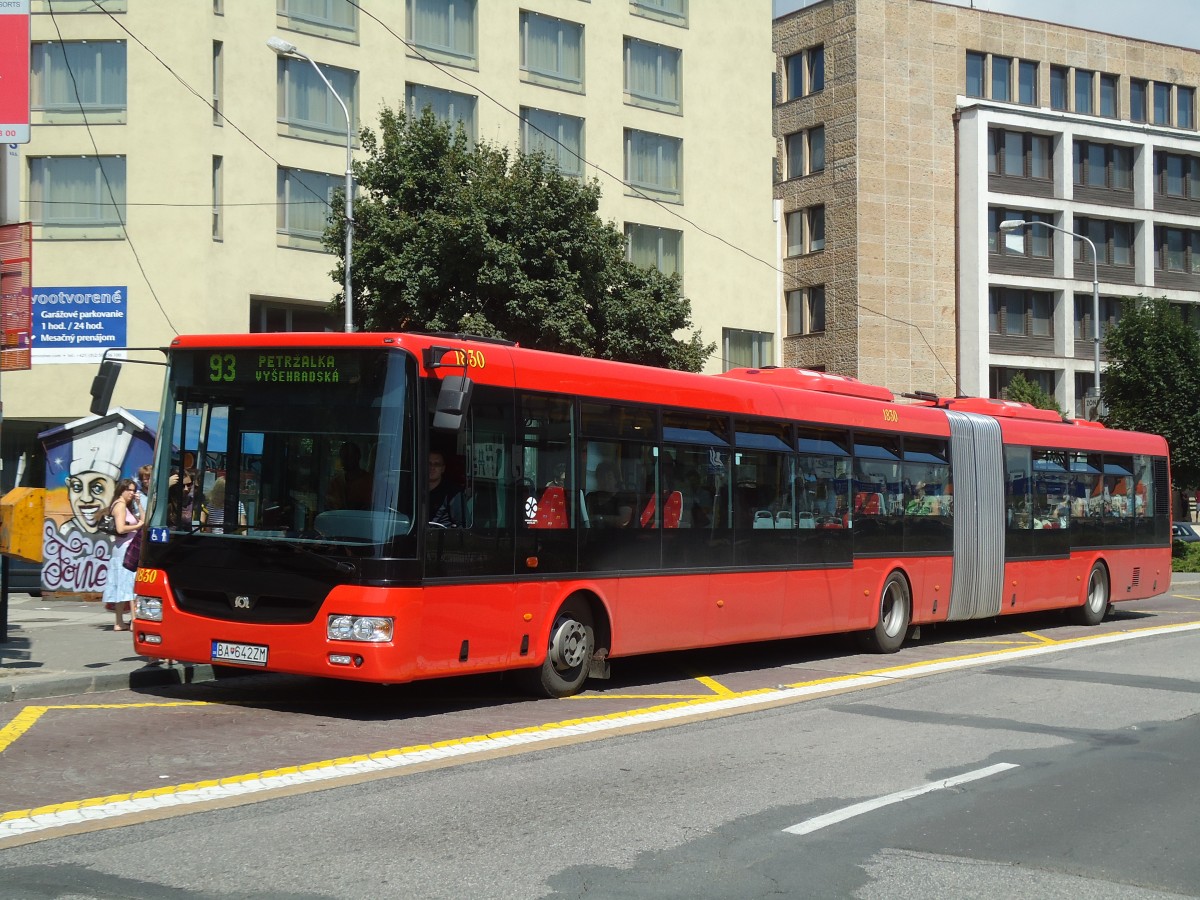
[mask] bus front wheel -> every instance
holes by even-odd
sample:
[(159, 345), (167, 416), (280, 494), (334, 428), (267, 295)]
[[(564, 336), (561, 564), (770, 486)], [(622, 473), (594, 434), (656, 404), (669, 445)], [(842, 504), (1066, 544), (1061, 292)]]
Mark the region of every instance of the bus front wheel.
[(541, 666), (528, 672), (528, 686), (538, 695), (555, 698), (573, 695), (581, 689), (588, 675), (595, 647), (595, 631), (591, 611), (587, 603), (577, 597), (567, 600), (559, 610), (551, 627), (546, 658)]
[(1092, 567), (1088, 580), (1087, 594), (1083, 606), (1072, 608), (1071, 616), (1075, 624), (1091, 626), (1099, 624), (1104, 618), (1107, 613), (1110, 597), (1109, 584), (1106, 567), (1098, 560)]
[(863, 642), (868, 649), (877, 653), (892, 653), (898, 651), (906, 638), (911, 621), (911, 597), (907, 580), (898, 572), (893, 572), (886, 581), (881, 593), (877, 624), (874, 628), (862, 634)]

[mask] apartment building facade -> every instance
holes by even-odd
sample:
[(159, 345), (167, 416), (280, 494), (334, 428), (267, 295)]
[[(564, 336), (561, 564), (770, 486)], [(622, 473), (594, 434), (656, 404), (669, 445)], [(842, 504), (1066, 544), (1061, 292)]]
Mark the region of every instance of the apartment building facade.
[[(4, 454), (9, 459), (42, 428), (85, 415), (100, 346), (69, 342), (38, 312), (87, 309), (109, 341), (131, 347), (164, 347), (175, 334), (340, 329), (325, 307), (341, 286), (330, 277), (336, 260), (320, 243), (332, 193), (344, 184), (346, 124), (340, 105), (306, 59), (276, 55), (265, 42), (276, 34), (316, 62), (348, 109), (355, 132), (374, 125), (382, 108), (432, 109), (446, 121), (461, 121), (471, 137), (525, 150), (546, 149), (569, 175), (601, 179), (601, 216), (625, 232), (632, 260), (680, 274), (696, 327), (721, 346), (709, 369), (774, 360), (777, 233), (767, 166), (774, 153), (768, 88), (773, 65), (769, 0), (755, 0), (734, 18), (721, 5), (680, 0), (359, 0), (31, 0), (33, 137), (4, 171), (20, 193), (19, 217), (33, 223), (34, 344), (32, 369), (3, 374)], [(116, 401), (134, 410), (158, 408), (162, 370), (128, 365)], [(117, 324), (98, 312), (121, 310)]]
[[(1095, 371), (1096, 304), (1100, 336), (1119, 316), (1122, 297), (1167, 296), (1195, 323), (1200, 299), (1200, 136), (1196, 129), (1200, 52), (928, 0), (826, 0), (775, 21), (775, 44), (778, 60), (775, 123), (781, 162), (777, 191), (786, 223), (782, 356), (788, 364), (814, 365), (888, 385), (895, 390), (1000, 397), (1018, 372), (1055, 397), (1064, 412), (1086, 415)], [(813, 168), (813, 135), (819, 135), (820, 166)], [(811, 77), (819, 57), (820, 83)]]

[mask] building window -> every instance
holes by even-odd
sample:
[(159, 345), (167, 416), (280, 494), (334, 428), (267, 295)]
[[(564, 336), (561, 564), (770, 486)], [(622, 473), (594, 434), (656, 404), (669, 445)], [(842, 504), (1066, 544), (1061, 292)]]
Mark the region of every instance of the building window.
[(212, 237), (214, 241), (222, 240), (223, 183), (223, 157), (213, 155), (212, 160)]
[(119, 230), (126, 222), (126, 159), (122, 156), (72, 156), (68, 157), (35, 157), (30, 159), (30, 199), (31, 217), (34, 222), (57, 233), (42, 236), (85, 238), (95, 236), (111, 237), (114, 229)]
[(682, 27), (686, 27), (688, 23), (688, 0), (630, 0), (630, 9), (631, 13)]
[(986, 55), (978, 52), (968, 51), (966, 55), (966, 93), (968, 97), (981, 98), (985, 97), (984, 88), (984, 82), (986, 66)]
[[(1076, 217), (1074, 221), (1074, 234), (1086, 237), (1091, 240), (1095, 247), (1097, 264), (1127, 267), (1132, 267), (1134, 263), (1133, 237), (1134, 233), (1133, 223)], [(1092, 262), (1091, 251), (1084, 241), (1076, 239), (1074, 243), (1074, 258), (1076, 262), (1088, 264)]]
[(1074, 112), (1082, 114), (1093, 114), (1093, 96), (1095, 73), (1088, 70), (1074, 69)]
[(991, 59), (991, 99), (1008, 103), (1011, 99), (1012, 67), (1013, 60), (1008, 57), (993, 55)]
[(1051, 141), (1050, 136), (996, 129), (989, 129), (989, 174), (1012, 177), (1048, 180), (1052, 179), (1052, 164)]
[(786, 100), (793, 100), (822, 91), (824, 87), (824, 75), (825, 57), (823, 44), (803, 50), (785, 58)]
[(1194, 100), (1195, 92), (1193, 88), (1178, 86), (1176, 90), (1176, 127), (1190, 129), (1194, 128)]
[(279, 167), (277, 175), (277, 233), (291, 237), (304, 239), (311, 249), (320, 249), (320, 242), (328, 222), (330, 211), (334, 204), (335, 191), (345, 186), (344, 177), (304, 170)]
[(1065, 67), (1051, 65), (1050, 70), (1051, 106), (1053, 110), (1062, 111), (1068, 110), (1068, 94), (1069, 70)]
[(1171, 121), (1171, 85), (1156, 82), (1153, 87), (1153, 124), (1169, 125)]
[(476, 12), (477, 0), (407, 0), (408, 39), (414, 44), (452, 62), (476, 62)]
[[(278, 121), (288, 126), (296, 136), (320, 137), (344, 141), (347, 130), (346, 118), (341, 105), (322, 81), (307, 59), (279, 57), (277, 61), (278, 107)], [(357, 105), (356, 100), (358, 75), (354, 71), (323, 65), (321, 70), (347, 108), (352, 126), (357, 123)]]
[(546, 154), (554, 163), (562, 174), (572, 176), (581, 176), (583, 172), (584, 149), (583, 140), (584, 119), (572, 116), (528, 107), (521, 107), (521, 151), (527, 154), (539, 152)]
[(1035, 385), (1045, 394), (1054, 397), (1056, 376), (1055, 371), (1001, 367), (991, 367), (989, 375), (989, 382), (990, 394), (991, 398), (1007, 399), (1009, 385), (1016, 375), (1021, 375), (1028, 381)]
[(212, 93), (213, 125), (219, 125), (223, 124), (223, 41), (213, 41), (212, 52)]
[(1077, 140), (1073, 147), (1073, 174), (1074, 184), (1079, 186), (1108, 189), (1116, 191), (1133, 191), (1133, 148)]
[(825, 250), (825, 207), (820, 205), (788, 213), (786, 218), (787, 234), (787, 253), (789, 257)]
[(1147, 103), (1148, 83), (1142, 79), (1130, 79), (1130, 119), (1134, 122), (1147, 122)]
[(625, 229), (627, 261), (644, 268), (654, 268), (665, 274), (683, 276), (682, 257), (683, 232), (676, 230), (632, 223), (626, 223)]
[(682, 199), (682, 139), (631, 129), (625, 129), (625, 175), (627, 184), (640, 191), (671, 199)]
[(1099, 77), (1100, 95), (1100, 116), (1112, 118), (1117, 118), (1119, 114), (1118, 105), (1118, 79), (1116, 75), (1102, 73)]
[(107, 113), (124, 111), (127, 106), (126, 44), (122, 41), (34, 42), (31, 47), (32, 56), (31, 105), (35, 109), (53, 113)]
[(1200, 231), (1164, 226), (1155, 226), (1156, 269), (1165, 272), (1192, 274), (1200, 274)]
[(625, 61), (624, 86), (627, 101), (635, 105), (670, 111), (679, 111), (681, 107), (681, 51), (675, 48), (627, 37), (623, 40)]
[(723, 328), (723, 367), (725, 371), (736, 368), (754, 368), (774, 364), (773, 334), (732, 328)]
[(787, 332), (789, 336), (821, 333), (825, 331), (825, 287), (820, 285), (787, 292), (785, 298), (787, 321)]
[(532, 12), (522, 11), (519, 18), (520, 38), (520, 68), (528, 80), (575, 89), (582, 89), (584, 73), (583, 25)]
[(1018, 102), (1024, 105), (1036, 106), (1038, 102), (1038, 65), (1035, 61), (1021, 60), (1018, 69)]
[[(1089, 294), (1076, 294), (1074, 298), (1074, 313), (1073, 334), (1075, 342), (1086, 341), (1090, 342), (1094, 339), (1093, 318), (1094, 297)], [(1100, 315), (1100, 334), (1102, 341), (1109, 329), (1120, 321), (1122, 306), (1122, 299), (1099, 297)]]
[(357, 28), (357, 6), (349, 0), (278, 0), (277, 12), (290, 19), (289, 25), (307, 31), (319, 31), (327, 29), (336, 32), (355, 32)]
[(1161, 152), (1155, 153), (1155, 194), (1162, 196), (1181, 199), (1200, 200), (1200, 157)]
[(341, 331), (341, 325), (329, 311), (325, 304), (288, 304), (272, 301), (251, 299), (249, 333), (316, 332)]
[(795, 178), (823, 171), (825, 167), (825, 135), (823, 126), (817, 126), (806, 131), (798, 132), (785, 136), (785, 147), (787, 163), (787, 178)]
[(993, 287), (989, 289), (989, 330), (991, 334), (1045, 338), (1053, 337), (1053, 298), (1050, 292), (1011, 288)]
[(477, 138), (476, 110), (477, 97), (418, 84), (408, 83), (406, 87), (406, 108), (410, 116), (419, 117), (425, 108), (429, 108), (437, 120), (453, 127), (460, 123), (472, 144)]
[(999, 231), (999, 224), (1006, 220), (1021, 220), (1027, 222), (1042, 222), (1051, 223), (1051, 218), (1048, 214), (1029, 211), (990, 207), (988, 211), (988, 250), (990, 254), (1012, 257), (1043, 258), (1048, 259), (1053, 257), (1053, 248), (1050, 229), (1033, 225), (1003, 233)]

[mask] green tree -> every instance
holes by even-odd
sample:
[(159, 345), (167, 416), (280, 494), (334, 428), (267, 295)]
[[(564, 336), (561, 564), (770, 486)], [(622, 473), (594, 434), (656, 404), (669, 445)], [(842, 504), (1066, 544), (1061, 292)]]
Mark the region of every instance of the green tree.
[[(625, 259), (625, 238), (614, 226), (599, 219), (599, 183), (564, 177), (544, 154), (524, 155), (483, 141), (471, 148), (462, 130), (438, 122), (428, 108), (418, 117), (384, 109), (377, 133), (364, 129), (361, 140), (367, 158), (354, 164), (358, 189), (354, 210), (353, 299), (356, 325), (366, 330), (455, 331), (508, 339), (540, 349), (697, 371), (716, 347), (703, 342), (698, 332), (681, 341), (674, 333), (692, 329), (690, 302), (681, 294), (679, 278), (635, 266)], [(344, 218), (335, 212), (325, 236), (325, 245), (340, 257), (333, 275), (340, 283), (344, 274)], [(341, 310), (344, 299), (340, 294), (333, 303)]]
[(1061, 414), (1061, 409), (1054, 397), (1045, 392), (1038, 384), (1029, 380), (1021, 373), (1016, 373), (1010, 381), (1006, 390), (1006, 396), (1009, 400), (1027, 403), (1041, 409), (1053, 409)]
[(1102, 399), (1109, 409), (1105, 421), (1109, 426), (1161, 434), (1167, 439), (1172, 455), (1172, 477), (1177, 487), (1191, 487), (1200, 483), (1200, 335), (1183, 321), (1179, 311), (1165, 299), (1125, 298), (1119, 322), (1108, 330), (1103, 343), (1109, 364), (1102, 377)]

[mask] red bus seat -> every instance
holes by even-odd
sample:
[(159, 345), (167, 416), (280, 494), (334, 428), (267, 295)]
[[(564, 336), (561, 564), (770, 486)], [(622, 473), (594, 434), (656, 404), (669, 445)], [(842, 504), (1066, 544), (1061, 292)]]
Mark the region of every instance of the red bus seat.
[(530, 524), (530, 528), (549, 529), (567, 529), (568, 523), (565, 506), (565, 492), (563, 486), (551, 485), (546, 488), (538, 504), (535, 522)]
[(648, 501), (640, 517), (640, 526), (644, 528), (654, 526), (654, 521), (657, 505), (655, 496), (651, 496)]
[(663, 528), (676, 529), (679, 527), (683, 508), (683, 500), (681, 491), (673, 491), (668, 495), (664, 504), (663, 519)]

